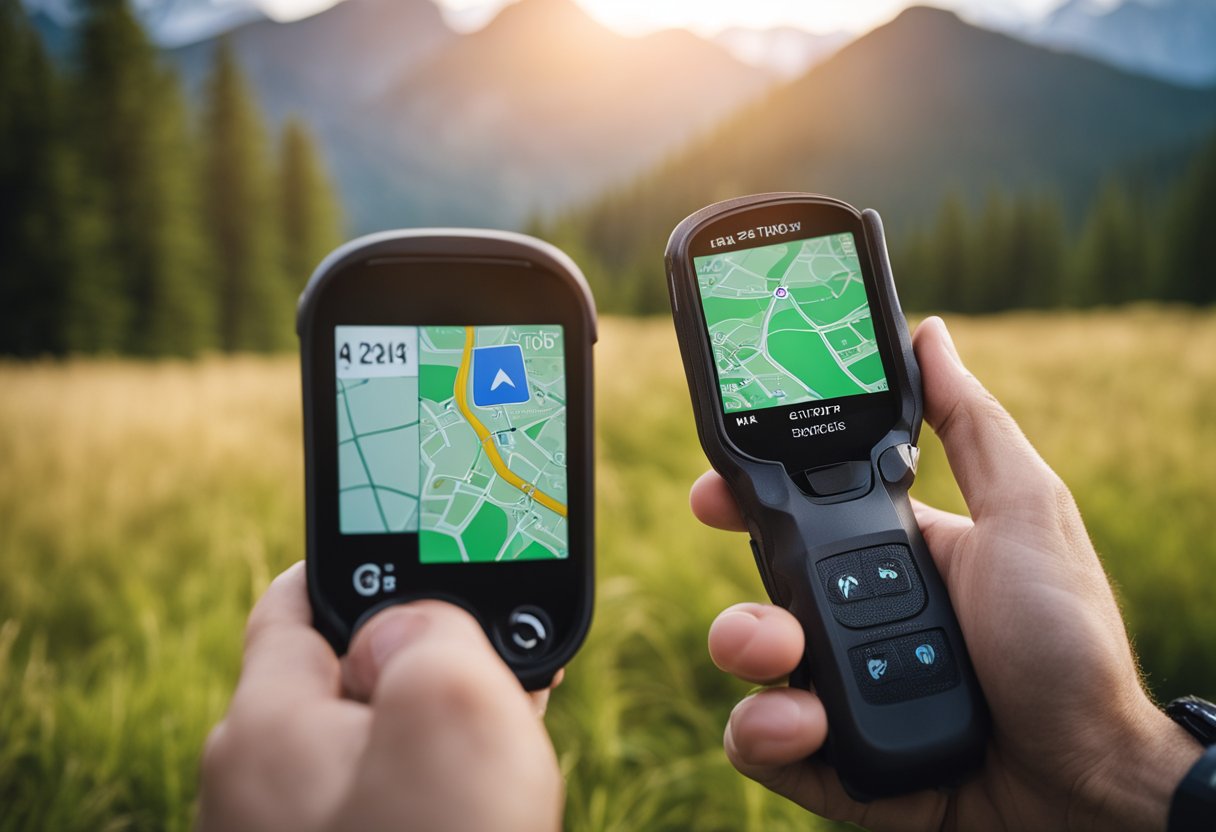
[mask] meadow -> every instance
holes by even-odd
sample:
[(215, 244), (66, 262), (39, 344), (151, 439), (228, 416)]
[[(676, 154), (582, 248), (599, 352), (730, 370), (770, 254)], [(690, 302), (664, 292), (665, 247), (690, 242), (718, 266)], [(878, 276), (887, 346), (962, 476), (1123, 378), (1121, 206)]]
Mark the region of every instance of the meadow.
[[(225, 708), (239, 665), (242, 628), (248, 609), (273, 575), (303, 555), (303, 495), (298, 373), (293, 357), (144, 362), (101, 359), (0, 366), (0, 830), (184, 830), (191, 826), (201, 740)], [(721, 731), (730, 708), (748, 688), (714, 669), (704, 647), (707, 626), (721, 607), (763, 595), (744, 537), (699, 527), (687, 509), (687, 486), (706, 466), (696, 439), (670, 324), (663, 320), (609, 319), (598, 347), (598, 595), (593, 633), (553, 699), (548, 720), (568, 781), (568, 830), (800, 830), (831, 828), (735, 774), (720, 751)], [(966, 363), (1013, 412), (1037, 447), (1073, 488), (1119, 596), (1149, 684), (1162, 700), (1188, 691), (1216, 699), (1216, 313), (1146, 307), (1078, 314), (1037, 313), (950, 320)], [(963, 506), (936, 440), (926, 434), (917, 496), (958, 511)]]

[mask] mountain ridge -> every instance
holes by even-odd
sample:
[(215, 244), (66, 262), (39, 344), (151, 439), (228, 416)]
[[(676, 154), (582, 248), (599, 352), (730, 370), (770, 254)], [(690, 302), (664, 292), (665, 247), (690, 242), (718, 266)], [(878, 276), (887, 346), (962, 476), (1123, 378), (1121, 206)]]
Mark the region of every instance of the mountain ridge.
[(798, 190), (825, 193), (882, 211), (893, 236), (929, 225), (946, 195), (956, 192), (975, 205), (992, 186), (1010, 193), (1052, 192), (1061, 195), (1074, 214), (1091, 199), (1103, 177), (1148, 155), (1179, 152), (1195, 147), (1216, 128), (1216, 89), (1194, 90), (1128, 72), (1091, 59), (1055, 51), (967, 24), (948, 11), (912, 7), (800, 76), (747, 105), (660, 166), (550, 225), (558, 240), (591, 252), (608, 273), (644, 272), (652, 283), (659, 279), (659, 256), (667, 233), (681, 218), (707, 204), (745, 193)]

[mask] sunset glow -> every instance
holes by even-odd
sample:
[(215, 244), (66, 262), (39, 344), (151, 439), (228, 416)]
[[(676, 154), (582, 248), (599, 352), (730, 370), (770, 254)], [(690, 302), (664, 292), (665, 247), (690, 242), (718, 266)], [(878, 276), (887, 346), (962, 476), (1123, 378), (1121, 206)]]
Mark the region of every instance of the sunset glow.
[[(599, 21), (623, 33), (638, 34), (664, 28), (685, 27), (703, 34), (711, 34), (732, 26), (763, 28), (789, 25), (817, 32), (846, 31), (861, 32), (885, 22), (910, 5), (918, 5), (916, 0), (769, 0), (592, 0), (575, 0)], [(1063, 0), (920, 0), (920, 4), (936, 5), (964, 13), (995, 18), (1038, 18), (1059, 5)], [(452, 25), (462, 29), (475, 29), (487, 22), (508, 0), (437, 0)]]

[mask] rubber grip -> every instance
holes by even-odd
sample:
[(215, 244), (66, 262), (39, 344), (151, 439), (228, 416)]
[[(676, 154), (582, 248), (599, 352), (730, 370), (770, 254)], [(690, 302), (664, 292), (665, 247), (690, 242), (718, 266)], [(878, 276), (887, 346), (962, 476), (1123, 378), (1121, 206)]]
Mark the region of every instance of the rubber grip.
[[(815, 691), (824, 704), (830, 732), (822, 757), (835, 767), (848, 794), (862, 800), (955, 783), (980, 762), (987, 734), (987, 712), (949, 597), (912, 512), (905, 485), (877, 480), (865, 498), (825, 507), (792, 488), (781, 510), (750, 495), (741, 499), (769, 577), (769, 593), (775, 603), (790, 610), (803, 627), (807, 647), (803, 659), (791, 675), (789, 685)], [(824, 539), (824, 528), (867, 530), (861, 536)], [(851, 596), (844, 599), (840, 586), (855, 587)], [(851, 521), (866, 518), (864, 526)]]

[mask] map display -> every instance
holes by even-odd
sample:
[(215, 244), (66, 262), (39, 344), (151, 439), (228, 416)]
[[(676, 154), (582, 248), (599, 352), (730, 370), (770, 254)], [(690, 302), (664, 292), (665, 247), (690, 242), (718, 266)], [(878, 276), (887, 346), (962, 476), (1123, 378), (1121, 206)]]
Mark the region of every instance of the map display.
[(874, 326), (852, 233), (833, 235), (702, 256), (693, 259), (716, 366), (724, 411), (734, 411), (773, 407), (888, 390), (888, 384), (875, 339)]
[(336, 327), (340, 526), (342, 533), (418, 533), (422, 563), (488, 562), (568, 557), (564, 351), (561, 325), (465, 327)]

